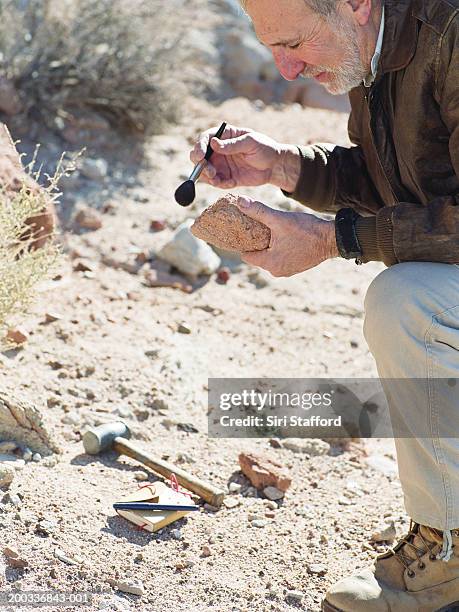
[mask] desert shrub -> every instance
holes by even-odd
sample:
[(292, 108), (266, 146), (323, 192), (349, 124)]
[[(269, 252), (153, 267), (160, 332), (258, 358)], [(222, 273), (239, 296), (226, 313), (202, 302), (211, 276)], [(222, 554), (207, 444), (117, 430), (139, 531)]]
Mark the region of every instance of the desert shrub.
[(29, 180), (22, 181), (20, 187), (12, 189), (7, 185), (0, 185), (0, 351), (12, 345), (7, 339), (8, 330), (12, 324), (17, 323), (23, 317), (39, 283), (48, 278), (59, 260), (60, 250), (52, 235), (41, 248), (34, 248), (34, 234), (30, 230), (30, 222), (42, 213), (46, 206), (56, 201), (59, 195), (57, 185), (60, 178), (74, 170), (78, 155), (65, 162), (61, 159), (54, 175), (42, 177), (40, 168), (36, 169), (35, 155), (26, 169), (28, 175), (45, 185), (40, 189), (31, 189)]
[(12, 83), (19, 95), (24, 116), (44, 123), (51, 128), (60, 127), (70, 112), (89, 109), (105, 116), (116, 126), (132, 128), (145, 133), (159, 132), (165, 123), (175, 119), (177, 84), (170, 78), (180, 61), (181, 24), (177, 11), (177, 0), (23, 0), (0, 0), (0, 76)]

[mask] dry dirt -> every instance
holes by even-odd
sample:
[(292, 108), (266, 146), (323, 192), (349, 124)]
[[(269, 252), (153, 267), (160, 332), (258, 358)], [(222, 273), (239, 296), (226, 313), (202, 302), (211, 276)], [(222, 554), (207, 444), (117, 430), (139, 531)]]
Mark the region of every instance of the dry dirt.
[[(83, 181), (64, 197), (63, 208), (89, 204), (102, 212), (102, 229), (84, 233), (65, 231), (62, 239), (67, 252), (58, 275), (44, 287), (25, 325), (31, 336), (22, 350), (0, 355), (0, 381), (44, 407), (45, 418), (63, 451), (56, 465), (30, 462), (19, 472), (9, 491), (20, 494), (22, 504), (0, 503), (1, 544), (16, 549), (29, 564), (25, 571), (6, 567), (0, 591), (45, 589), (65, 591), (100, 590), (87, 610), (202, 611), (318, 610), (327, 586), (347, 573), (368, 565), (376, 553), (367, 541), (384, 517), (394, 519), (399, 532), (406, 528), (392, 446), (388, 441), (366, 441), (365, 447), (373, 466), (368, 465), (362, 446), (313, 458), (282, 448), (270, 448), (269, 440), (215, 440), (207, 438), (207, 377), (365, 377), (377, 374), (362, 334), (364, 294), (382, 265), (360, 266), (336, 260), (289, 279), (276, 279), (231, 259), (232, 276), (226, 285), (217, 283), (216, 276), (198, 279), (191, 294), (168, 288), (147, 288), (129, 264), (139, 251), (158, 250), (181, 220), (197, 214), (222, 194), (202, 184), (193, 209), (180, 209), (173, 200), (174, 190), (191, 170), (187, 152), (197, 132), (224, 120), (258, 129), (286, 142), (328, 141), (346, 143), (346, 116), (294, 106), (276, 109), (236, 99), (214, 107), (189, 99), (186, 124), (152, 140), (143, 167), (111, 165), (107, 182), (97, 187)], [(84, 454), (80, 433), (89, 425), (120, 417), (128, 420), (141, 447), (166, 458), (223, 488), (232, 480), (247, 485), (236, 460), (241, 450), (269, 450), (291, 473), (293, 482), (282, 503), (265, 519), (265, 500), (235, 493), (239, 505), (213, 512), (204, 509), (156, 534), (145, 534), (115, 515), (111, 503), (138, 486), (136, 462), (110, 453), (96, 458)], [(273, 187), (240, 190), (274, 207), (294, 207)], [(131, 576), (143, 581), (143, 597), (116, 592), (107, 581)], [(89, 261), (89, 272), (74, 272), (75, 257)], [(150, 231), (150, 221), (165, 219), (169, 227), (159, 232)], [(252, 527), (250, 515), (267, 520), (264, 527)], [(42, 519), (50, 519), (48, 536), (36, 525)], [(55, 556), (60, 551), (77, 562), (72, 566)], [(291, 590), (302, 592), (302, 602), (286, 597)], [(62, 317), (43, 325), (46, 312)], [(196, 432), (185, 432), (178, 424), (192, 424)], [(182, 322), (191, 333), (177, 331)]]

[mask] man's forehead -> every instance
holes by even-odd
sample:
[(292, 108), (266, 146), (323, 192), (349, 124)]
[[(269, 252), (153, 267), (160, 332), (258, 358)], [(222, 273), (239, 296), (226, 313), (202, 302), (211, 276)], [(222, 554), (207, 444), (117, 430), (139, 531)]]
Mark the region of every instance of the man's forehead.
[(291, 43), (306, 28), (313, 18), (313, 13), (306, 6), (304, 0), (281, 0), (277, 2), (262, 0), (250, 0), (247, 7), (257, 38), (263, 43), (267, 45), (272, 46)]

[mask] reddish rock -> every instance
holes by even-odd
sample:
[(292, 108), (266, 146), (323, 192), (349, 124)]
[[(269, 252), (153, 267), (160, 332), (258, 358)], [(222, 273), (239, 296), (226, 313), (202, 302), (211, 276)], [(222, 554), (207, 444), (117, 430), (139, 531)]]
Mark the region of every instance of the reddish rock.
[(150, 224), (150, 230), (156, 232), (158, 232), (164, 230), (167, 226), (166, 222), (163, 220), (152, 220)]
[(27, 341), (28, 335), (26, 331), (20, 328), (10, 328), (7, 333), (7, 341), (11, 342), (18, 345), (23, 344)]
[(73, 270), (77, 272), (90, 272), (95, 271), (96, 267), (96, 265), (91, 261), (87, 259), (79, 259), (74, 262), (73, 266)]
[(100, 229), (103, 225), (101, 216), (96, 210), (89, 208), (84, 208), (76, 215), (75, 220), (79, 227), (85, 229), (94, 231)]
[(217, 278), (218, 282), (222, 284), (226, 284), (229, 280), (231, 275), (231, 273), (228, 267), (221, 267), (217, 272)]
[(192, 293), (192, 285), (180, 277), (155, 269), (152, 269), (145, 272), (144, 277), (144, 284), (150, 287), (169, 287), (174, 289), (178, 289), (186, 293)]
[(240, 453), (239, 458), (239, 464), (243, 473), (257, 489), (264, 489), (267, 487), (274, 487), (279, 490), (284, 492), (291, 486), (291, 478), (288, 472), (282, 465), (266, 454), (258, 453)]
[(195, 236), (221, 249), (240, 252), (263, 250), (269, 246), (271, 235), (270, 229), (265, 225), (241, 212), (236, 205), (238, 197), (232, 194), (227, 194), (205, 210), (195, 221), (190, 230)]

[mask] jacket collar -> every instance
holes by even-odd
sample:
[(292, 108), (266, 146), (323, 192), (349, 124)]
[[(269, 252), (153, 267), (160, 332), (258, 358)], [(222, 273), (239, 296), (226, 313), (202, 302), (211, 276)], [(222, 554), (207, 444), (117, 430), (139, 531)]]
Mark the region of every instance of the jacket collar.
[(385, 23), (384, 36), (380, 61), (378, 71), (380, 75), (384, 73), (399, 70), (405, 67), (411, 60), (416, 50), (418, 34), (418, 23), (413, 14), (413, 7), (418, 0), (384, 0), (385, 12)]

